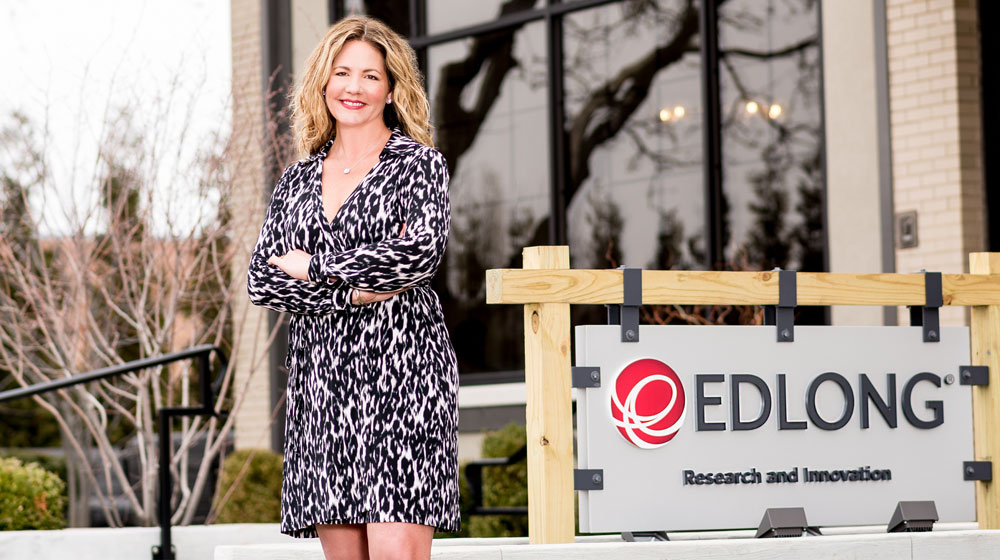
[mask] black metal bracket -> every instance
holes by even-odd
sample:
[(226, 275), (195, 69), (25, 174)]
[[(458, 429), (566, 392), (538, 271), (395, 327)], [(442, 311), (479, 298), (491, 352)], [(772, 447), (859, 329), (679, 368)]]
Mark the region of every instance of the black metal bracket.
[(963, 479), (967, 481), (983, 481), (985, 482), (992, 481), (992, 461), (965, 461), (963, 464)]
[(764, 325), (776, 325), (777, 342), (794, 342), (794, 315), (797, 304), (797, 284), (795, 271), (778, 270), (779, 276), (779, 302), (777, 306), (769, 305), (764, 307)]
[(989, 366), (969, 366), (960, 366), (959, 381), (961, 385), (988, 386), (989, 382)]
[(601, 386), (601, 373), (599, 367), (582, 367), (576, 366), (571, 368), (571, 387), (576, 388), (596, 388)]
[(661, 541), (669, 541), (670, 539), (665, 531), (647, 531), (633, 532), (628, 531), (620, 533), (624, 542), (644, 542), (648, 541), (652, 542)]
[(604, 486), (603, 469), (574, 469), (574, 490), (603, 490)]
[(618, 268), (623, 271), (623, 301), (621, 305), (613, 304), (607, 305), (608, 313), (608, 325), (621, 325), (621, 342), (639, 342), (639, 308), (641, 304), (642, 290), (641, 269), (622, 266)]
[(910, 306), (910, 326), (922, 326), (923, 342), (940, 342), (940, 332), (939, 309), (943, 304), (942, 277), (940, 272), (930, 272), (922, 271), (925, 279), (925, 306)]
[(171, 544), (169, 555), (164, 553), (164, 551), (159, 545), (154, 545), (152, 548), (152, 560), (170, 560), (176, 558), (176, 547)]
[(608, 325), (621, 325), (621, 342), (639, 342), (639, 307), (642, 302), (642, 268), (623, 267), (618, 268), (623, 271), (623, 303), (619, 305), (608, 305)]

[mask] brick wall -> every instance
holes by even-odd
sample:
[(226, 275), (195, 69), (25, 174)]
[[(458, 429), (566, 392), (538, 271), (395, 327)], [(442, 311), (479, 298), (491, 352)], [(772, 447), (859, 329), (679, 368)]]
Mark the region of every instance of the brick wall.
[[(233, 84), (233, 126), (230, 158), (234, 175), (234, 191), (231, 196), (233, 237), (236, 248), (233, 275), (236, 290), (245, 293), (246, 275), (250, 252), (258, 234), (265, 210), (263, 145), (263, 111), (261, 43), (262, 38), (260, 0), (231, 0), (231, 25)], [(268, 324), (266, 311), (251, 305), (247, 297), (238, 297), (234, 309), (234, 354), (232, 364), (235, 374), (235, 395), (242, 400), (236, 413), (235, 426), (235, 444), (237, 448), (270, 447), (271, 441), (270, 423), (271, 419), (269, 364), (267, 349)]]
[[(980, 66), (976, 0), (887, 0), (887, 9), (890, 106), (895, 212), (914, 210), (918, 212), (919, 247), (896, 250), (897, 272), (915, 272), (922, 269), (952, 273), (968, 271), (968, 252), (984, 250), (985, 242), (985, 223), (981, 163)], [(942, 323), (965, 324), (965, 308), (944, 308), (941, 313)]]

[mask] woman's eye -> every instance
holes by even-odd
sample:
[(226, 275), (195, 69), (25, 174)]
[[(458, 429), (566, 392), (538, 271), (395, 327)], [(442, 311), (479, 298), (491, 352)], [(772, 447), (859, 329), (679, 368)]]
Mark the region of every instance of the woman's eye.
[(347, 72), (341, 71), (335, 73), (335, 76), (345, 76)]
[(378, 80), (378, 77), (374, 75), (367, 75), (366, 77), (370, 79), (377, 80)]

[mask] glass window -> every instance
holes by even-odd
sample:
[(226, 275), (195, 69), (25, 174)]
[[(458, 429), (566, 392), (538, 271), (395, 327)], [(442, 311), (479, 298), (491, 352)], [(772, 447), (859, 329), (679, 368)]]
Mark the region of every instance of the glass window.
[(569, 239), (574, 267), (606, 268), (623, 264), (643, 268), (699, 268), (703, 266), (704, 202), (702, 171), (700, 56), (695, 47), (698, 34), (697, 8), (688, 9), (685, 3), (668, 0), (652, 2), (614, 4), (568, 15), (564, 22), (567, 128), (571, 170), (567, 193)]
[(544, 0), (426, 0), (427, 9), (427, 32), (431, 34), (445, 32), (491, 21), (501, 15), (531, 9), (536, 6), (544, 6)]
[(411, 36), (410, 21), (410, 2), (406, 0), (364, 0), (346, 0), (345, 5), (345, 14), (363, 13), (369, 16), (377, 18), (385, 23), (396, 32), (407, 37)]
[(719, 7), (720, 93), (723, 124), (723, 191), (726, 202), (726, 255), (731, 263), (749, 263), (752, 268), (770, 269), (774, 267), (810, 271), (823, 271), (825, 243), (822, 200), (823, 180), (818, 2), (811, 0), (731, 0)]
[[(572, 266), (600, 268), (622, 265), (661, 269), (696, 269), (708, 266), (705, 243), (707, 213), (704, 178), (702, 77), (706, 64), (700, 54), (699, 3), (680, 0), (619, 1), (568, 13), (562, 17), (566, 158), (565, 210)], [(523, 368), (522, 312), (520, 307), (485, 305), (485, 269), (520, 266), (523, 246), (550, 243), (551, 167), (548, 84), (547, 35), (551, 19), (427, 47), (427, 77), (437, 144), (451, 165), (452, 235), (442, 273), (435, 279), (463, 373)], [(814, 0), (729, 0), (719, 6), (719, 61), (723, 179), (721, 209), (726, 266), (733, 268), (823, 270), (825, 261), (818, 1)], [(541, 0), (426, 0), (428, 35), (487, 22), (505, 13), (545, 8)], [(601, 321), (604, 310), (597, 306), (574, 306), (574, 323)]]
[(445, 282), (438, 285), (462, 372), (516, 369), (523, 367), (523, 316), (519, 307), (485, 305), (485, 269), (521, 266), (521, 249), (528, 244), (548, 243), (549, 187), (548, 111), (545, 69), (545, 23), (536, 21), (512, 32), (512, 41), (503, 49), (484, 49), (475, 37), (428, 48), (428, 73), (436, 144), (448, 160), (451, 171), (452, 226), (445, 266)]

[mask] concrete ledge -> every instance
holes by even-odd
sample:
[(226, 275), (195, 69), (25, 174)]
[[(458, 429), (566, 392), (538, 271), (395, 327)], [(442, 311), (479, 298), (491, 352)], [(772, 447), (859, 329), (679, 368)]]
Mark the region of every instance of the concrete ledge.
[[(0, 531), (0, 560), (39, 560), (54, 559), (91, 560), (150, 560), (152, 547), (160, 544), (160, 531), (158, 527), (131, 528), (92, 528), (37, 531)], [(290, 538), (280, 533), (278, 524), (221, 524), (209, 526), (193, 526), (173, 527), (172, 538), (178, 560), (210, 560), (214, 557), (216, 548), (220, 545), (256, 545), (263, 543), (288, 543)]]
[[(944, 530), (927, 533), (881, 533), (832, 535), (784, 539), (720, 538), (715, 539), (699, 538), (666, 542), (648, 542), (626, 543), (615, 537), (586, 537), (573, 544), (555, 545), (528, 545), (521, 539), (457, 539), (435, 540), (431, 558), (438, 560), (526, 560), (531, 559), (560, 560), (585, 560), (626, 559), (649, 560), (715, 560), (723, 558), (742, 557), (776, 560), (835, 560), (869, 558), (881, 560), (972, 560), (996, 558), (1000, 547), (1000, 531), (961, 530), (953, 531)], [(311, 541), (280, 545), (234, 546), (220, 546), (216, 551), (215, 560), (323, 560), (319, 542)]]
[[(880, 560), (967, 560), (990, 559), (1000, 556), (1000, 531), (973, 530), (974, 524), (938, 524), (932, 533), (884, 534), (884, 526), (824, 529), (824, 537), (752, 540), (753, 531), (736, 531), (670, 534), (671, 542), (623, 543), (617, 535), (578, 537), (576, 544), (556, 545), (527, 545), (527, 538), (475, 539), (437, 539), (431, 557), (437, 560), (516, 560), (539, 559), (603, 560), (609, 558), (633, 559), (714, 560), (742, 555), (775, 560), (873, 558)], [(20, 531), (0, 532), (0, 560), (59, 558), (78, 560), (150, 559), (152, 547), (159, 543), (159, 529), (154, 528), (68, 529), (52, 531)], [(323, 560), (318, 539), (294, 540), (280, 534), (277, 524), (227, 525), (176, 527), (172, 533), (179, 560)]]

